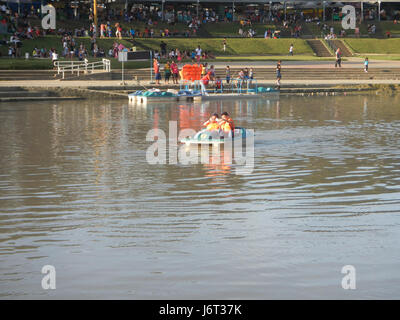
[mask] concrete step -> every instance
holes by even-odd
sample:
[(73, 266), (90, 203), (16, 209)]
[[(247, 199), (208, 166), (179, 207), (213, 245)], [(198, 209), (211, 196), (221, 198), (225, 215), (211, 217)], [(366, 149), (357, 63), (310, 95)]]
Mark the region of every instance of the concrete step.
[(0, 91), (0, 96), (1, 98), (12, 97), (47, 97), (52, 96), (52, 93), (48, 91), (30, 91), (19, 90), (15, 91)]
[(0, 102), (9, 102), (28, 101), (49, 101), (68, 100), (77, 100), (84, 99), (81, 97), (66, 97), (52, 96), (50, 97), (0, 97)]
[(27, 91), (23, 88), (14, 86), (12, 87), (1, 87), (0, 85), (0, 93), (3, 92), (11, 92), (9, 91), (16, 92)]
[(51, 70), (0, 70), (0, 81), (21, 80), (49, 80), (54, 79), (54, 77), (55, 71)]
[(352, 52), (348, 49), (346, 45), (340, 40), (327, 40), (331, 45), (331, 46), (336, 52), (337, 48), (339, 48), (341, 52), (343, 57), (349, 57), (353, 56)]
[(332, 56), (331, 52), (328, 50), (324, 43), (320, 40), (315, 39), (313, 40), (306, 40), (308, 44), (314, 52), (318, 57), (328, 57)]

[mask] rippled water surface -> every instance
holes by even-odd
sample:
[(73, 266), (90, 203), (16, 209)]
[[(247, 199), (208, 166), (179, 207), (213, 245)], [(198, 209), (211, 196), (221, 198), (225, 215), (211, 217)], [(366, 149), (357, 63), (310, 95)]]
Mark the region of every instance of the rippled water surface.
[[(400, 97), (367, 96), (315, 97), (282, 97), (278, 100), (229, 101), (185, 104), (153, 104), (143, 107), (120, 102), (91, 101), (0, 105), (0, 297), (8, 299), (21, 298), (126, 298), (131, 299), (196, 298), (241, 298), (245, 299), (286, 298), (388, 298), (400, 298)], [(168, 131), (168, 121), (177, 121), (178, 129), (191, 128), (198, 130), (202, 122), (214, 111), (229, 111), (238, 125), (255, 130), (254, 169), (250, 174), (237, 175), (235, 163), (154, 165), (146, 163), (146, 151), (152, 142), (146, 141), (146, 133), (154, 127)], [(352, 265), (356, 268), (357, 290), (344, 290), (341, 286), (343, 265)], [(43, 290), (41, 268), (48, 264), (56, 267), (56, 290)]]

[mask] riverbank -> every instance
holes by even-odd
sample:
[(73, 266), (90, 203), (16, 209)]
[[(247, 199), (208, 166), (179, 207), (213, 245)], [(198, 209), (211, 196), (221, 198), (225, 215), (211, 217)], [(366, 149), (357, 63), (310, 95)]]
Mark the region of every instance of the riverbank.
[[(76, 75), (66, 74), (67, 79), (63, 81), (54, 77), (54, 71), (38, 70), (0, 71), (0, 101), (6, 102), (19, 101), (41, 100), (45, 101), (47, 96), (53, 100), (70, 98), (99, 99), (128, 99), (127, 94), (137, 90), (145, 90), (153, 88), (168, 89), (179, 89), (181, 85), (165, 84), (163, 79), (160, 85), (156, 85), (151, 79), (149, 67), (137, 70), (126, 70), (124, 74), (124, 84), (121, 80), (122, 76), (121, 70), (115, 69), (110, 72), (102, 72), (91, 74)], [(342, 68), (334, 68), (334, 61), (287, 61), (283, 63), (281, 89), (281, 95), (286, 94), (314, 95), (345, 94), (356, 93), (361, 91), (373, 93), (393, 93), (399, 91), (400, 81), (400, 61), (371, 61), (369, 72), (364, 72), (362, 58), (349, 57), (347, 61), (342, 64)], [(276, 61), (219, 61), (214, 63), (216, 73), (221, 79), (225, 79), (225, 71), (226, 65), (230, 65), (232, 75), (236, 75), (240, 69), (247, 67), (253, 68), (257, 86), (274, 87), (276, 77), (275, 73)], [(212, 84), (208, 87), (212, 90)]]
[[(132, 81), (128, 81), (123, 84), (119, 81), (70, 81), (66, 82), (44, 81), (37, 81), (23, 85), (17, 83), (19, 81), (9, 81), (8, 83), (0, 82), (0, 102), (36, 101), (88, 99), (92, 100), (101, 99), (119, 99), (127, 101), (129, 93), (139, 90), (146, 90), (156, 87), (162, 90), (173, 89), (179, 89), (179, 85), (164, 85), (156, 86), (148, 82), (138, 85)], [(360, 92), (374, 94), (394, 94), (400, 92), (400, 80), (396, 81), (378, 80), (342, 80), (338, 82), (337, 80), (305, 80), (301, 81), (297, 80), (292, 80), (284, 83), (281, 88), (280, 95), (339, 95), (356, 94)], [(274, 81), (259, 81), (258, 85), (266, 87), (275, 87)]]

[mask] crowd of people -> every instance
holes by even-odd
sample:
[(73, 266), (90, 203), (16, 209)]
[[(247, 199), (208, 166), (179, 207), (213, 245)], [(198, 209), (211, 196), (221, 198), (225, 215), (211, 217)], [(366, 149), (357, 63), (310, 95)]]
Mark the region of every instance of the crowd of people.
[(160, 51), (155, 51), (154, 56), (158, 59), (162, 58), (165, 59), (176, 59), (178, 63), (184, 60), (190, 60), (194, 62), (200, 63), (201, 60), (214, 59), (215, 57), (212, 52), (202, 49), (199, 44), (195, 49), (189, 50), (181, 50), (177, 48), (173, 49), (167, 49), (167, 44), (162, 40), (160, 46)]
[[(162, 70), (160, 61), (156, 56), (153, 60), (153, 70), (155, 77), (155, 83), (160, 86), (162, 78), (162, 71), (164, 76), (164, 84), (169, 84), (172, 77), (172, 83), (177, 85), (179, 80), (183, 80), (180, 71), (178, 64), (175, 60), (167, 60), (164, 65)], [(199, 82), (203, 93), (207, 94), (206, 86), (213, 85), (215, 92), (223, 92), (223, 81), (220, 76), (216, 75), (216, 73), (214, 65), (208, 66), (207, 61), (204, 64), (200, 64), (201, 68), (201, 76)], [(236, 76), (232, 75), (230, 66), (226, 66), (225, 71), (225, 85), (247, 85), (248, 82), (250, 86), (255, 78), (254, 69), (252, 68), (243, 68), (239, 70)], [(232, 80), (236, 80), (233, 84)]]

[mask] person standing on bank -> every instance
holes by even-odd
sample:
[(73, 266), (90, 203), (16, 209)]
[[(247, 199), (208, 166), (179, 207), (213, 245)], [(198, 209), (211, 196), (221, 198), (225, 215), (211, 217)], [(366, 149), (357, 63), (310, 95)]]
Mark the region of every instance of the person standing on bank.
[(293, 44), (291, 44), (289, 50), (289, 55), (293, 56), (293, 48), (294, 50)]
[(281, 79), (281, 60), (279, 60), (276, 67), (276, 86), (278, 90), (280, 90), (281, 82), (280, 83)]
[(153, 61), (153, 65), (154, 71), (156, 84), (158, 85), (160, 84), (161, 76), (160, 69), (160, 65), (157, 59), (155, 57)]
[(368, 68), (369, 62), (368, 57), (366, 57), (364, 63), (364, 70), (367, 74), (368, 72)]
[(226, 83), (229, 84), (230, 82), (231, 75), (231, 71), (229, 66), (227, 66), (226, 69)]
[(175, 61), (172, 61), (172, 63), (170, 65), (171, 70), (172, 74), (173, 83), (176, 84), (178, 84), (179, 73), (179, 69), (178, 66)]
[(336, 59), (335, 64), (335, 68), (337, 67), (341, 67), (341, 53), (340, 48), (337, 48), (336, 52), (335, 53)]
[(171, 76), (171, 69), (170, 62), (167, 61), (164, 66), (164, 70), (165, 82), (167, 84), (169, 84), (169, 80)]

